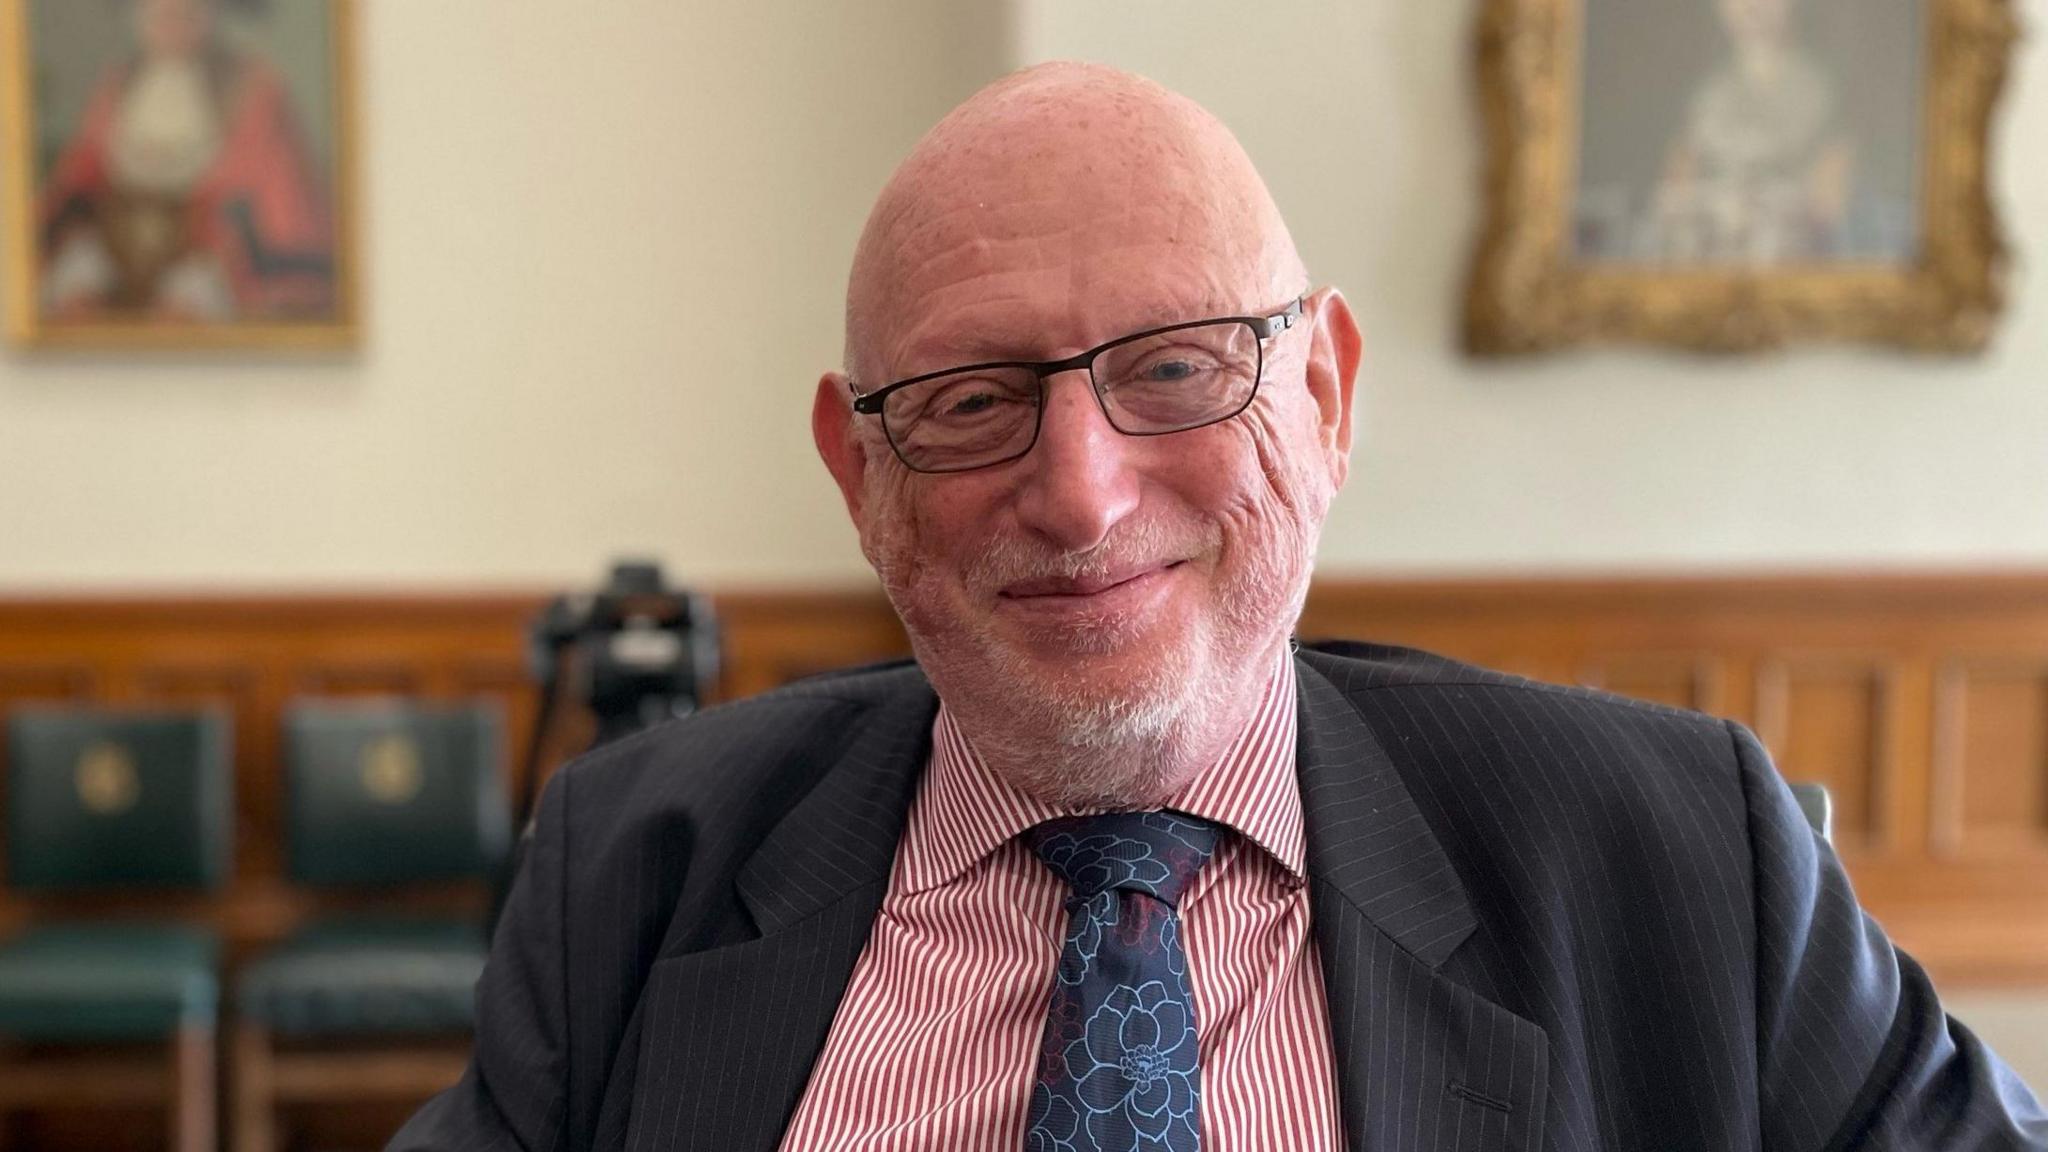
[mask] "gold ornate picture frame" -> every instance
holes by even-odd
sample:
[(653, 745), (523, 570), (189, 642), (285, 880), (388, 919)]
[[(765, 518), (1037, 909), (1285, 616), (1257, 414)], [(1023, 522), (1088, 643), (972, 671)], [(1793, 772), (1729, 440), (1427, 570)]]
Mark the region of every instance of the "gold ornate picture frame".
[[(1653, 344), (1714, 353), (1755, 352), (1808, 341), (1860, 342), (1934, 353), (1973, 353), (1986, 347), (2003, 306), (2007, 256), (1988, 187), (1991, 124), (2019, 30), (2012, 0), (1893, 0), (1842, 15), (1845, 25), (1883, 13), (1910, 22), (1911, 49), (1890, 66), (1913, 69), (1909, 132), (1863, 134), (1909, 155), (1891, 158), (1893, 196), (1850, 192), (1859, 151), (1853, 132), (1811, 127), (1874, 114), (1866, 106), (1900, 98), (1879, 64), (1840, 59), (1811, 66), (1751, 66), (1741, 51), (1797, 62), (1801, 54), (1782, 45), (1807, 0), (1484, 0), (1477, 31), (1479, 81), (1487, 149), (1483, 221), (1463, 314), (1465, 346), (1475, 356), (1516, 356), (1593, 343)], [(1636, 185), (1612, 178), (1594, 189), (1594, 160), (1626, 174), (1625, 148), (1606, 136), (1588, 140), (1589, 120), (1644, 122), (1634, 94), (1661, 90), (1670, 129), (1663, 149), (1634, 145)], [(1628, 22), (1660, 8), (1685, 26), (1620, 50), (1610, 29), (1588, 26), (1626, 2)], [(1746, 97), (1744, 76), (1770, 75), (1786, 96), (1777, 104)], [(1849, 75), (1879, 97), (1861, 101), (1828, 91), (1828, 76)], [(1687, 80), (1659, 61), (1684, 59), (1696, 55), (1692, 92), (1670, 95)], [(1591, 118), (1588, 75), (1608, 78)], [(1863, 45), (1868, 26), (1838, 40)], [(1887, 139), (1918, 133), (1909, 146)]]
[(352, 346), (359, 338), (361, 263), (358, 237), (355, 0), (0, 0), (0, 259), (4, 259), (6, 328), (11, 340), (31, 347), (98, 349), (328, 349)]

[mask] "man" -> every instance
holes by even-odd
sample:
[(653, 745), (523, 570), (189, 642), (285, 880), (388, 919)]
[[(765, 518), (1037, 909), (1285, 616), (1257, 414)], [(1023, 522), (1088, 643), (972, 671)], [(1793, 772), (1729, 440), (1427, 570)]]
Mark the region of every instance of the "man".
[(398, 1149), (1394, 1149), (2048, 1148), (2048, 1124), (2017, 1079), (1941, 1011), (1924, 976), (1859, 913), (1845, 879), (1748, 733), (1710, 718), (1527, 682), (1392, 648), (1290, 649), (1323, 514), (1345, 478), (1360, 334), (1340, 293), (1311, 287), (1275, 206), (1228, 131), (1182, 97), (1106, 68), (1051, 64), (998, 81), (935, 127), (884, 189), (857, 251), (848, 293), (846, 371), (822, 378), (812, 414), (817, 443), (916, 649), (917, 663), (822, 678), (629, 739), (574, 765), (552, 784), (482, 986), (472, 1071), (400, 1133)]

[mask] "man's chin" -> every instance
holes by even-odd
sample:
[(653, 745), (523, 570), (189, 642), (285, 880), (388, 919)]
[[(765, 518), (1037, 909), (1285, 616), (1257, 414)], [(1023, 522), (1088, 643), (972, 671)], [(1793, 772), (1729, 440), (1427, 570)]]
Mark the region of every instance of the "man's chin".
[(1065, 709), (1097, 718), (1082, 725), (1089, 728), (1104, 718), (1127, 715), (1157, 715), (1178, 710), (1178, 703), (1199, 681), (1204, 660), (1183, 628), (1152, 628), (1140, 632), (1065, 630), (996, 639), (988, 664), (1001, 670), (1018, 700), (1050, 705), (1055, 714)]
[(981, 617), (978, 627), (913, 628), (920, 659), (955, 709), (973, 713), (983, 724), (1027, 723), (1044, 738), (1059, 743), (1095, 744), (1111, 732), (1148, 730), (1181, 713), (1187, 696), (1201, 684), (1209, 658), (1197, 617), (1175, 611), (1067, 618), (1057, 614), (996, 612)]
[(1154, 754), (1171, 736), (1187, 711), (1187, 686), (1157, 674), (1123, 675), (1117, 670), (1070, 667), (1057, 674), (1041, 678), (1023, 676), (1011, 686), (999, 721), (1047, 748), (1063, 748), (1073, 751), (1141, 748)]
[(1170, 653), (1187, 648), (1187, 629), (1184, 621), (1123, 619), (1067, 623), (1033, 621), (1005, 622), (994, 629), (993, 644), (1008, 650), (1012, 659), (1038, 666), (1047, 677), (1090, 676), (1112, 677), (1126, 673), (1119, 670), (1126, 663), (1148, 669), (1171, 661)]

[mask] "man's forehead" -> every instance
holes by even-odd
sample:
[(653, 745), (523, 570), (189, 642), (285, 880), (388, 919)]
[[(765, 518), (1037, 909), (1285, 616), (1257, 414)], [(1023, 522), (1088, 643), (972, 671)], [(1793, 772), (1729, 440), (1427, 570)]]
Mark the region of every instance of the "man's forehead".
[(921, 349), (935, 340), (973, 341), (973, 348), (1015, 347), (1004, 327), (1041, 332), (1041, 343), (1085, 339), (1083, 320), (1126, 326), (1174, 322), (1213, 302), (1238, 310), (1264, 306), (1270, 281), (1300, 279), (1291, 243), (1263, 184), (1228, 130), (1196, 105), (1140, 78), (1090, 66), (1053, 65), (999, 82), (941, 122), (902, 165), (879, 199), (861, 240), (849, 289), (849, 347), (879, 355), (905, 371), (932, 367)]
[(900, 248), (967, 235), (997, 238), (1058, 230), (1114, 232), (1140, 226), (1152, 234), (1175, 234), (1217, 226), (1237, 230), (1256, 225), (1264, 190), (1231, 169), (1227, 156), (1207, 154), (1187, 142), (1171, 147), (1063, 124), (1021, 130), (970, 149), (950, 150), (902, 173), (886, 193), (873, 224)]

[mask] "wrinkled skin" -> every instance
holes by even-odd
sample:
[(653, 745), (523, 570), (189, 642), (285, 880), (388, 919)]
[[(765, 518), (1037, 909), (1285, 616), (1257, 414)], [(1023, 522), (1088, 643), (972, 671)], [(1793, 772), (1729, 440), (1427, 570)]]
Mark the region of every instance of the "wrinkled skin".
[[(926, 672), (990, 768), (1032, 795), (1069, 809), (1155, 806), (1227, 752), (1281, 655), (1304, 594), (1322, 521), (1346, 475), (1360, 336), (1343, 298), (1331, 288), (1313, 292), (1277, 209), (1235, 139), (1201, 108), (1147, 81), (1095, 65), (1054, 64), (1023, 71), (984, 89), (931, 130), (883, 190), (857, 250), (848, 294), (847, 369), (821, 378), (812, 412), (815, 440)], [(995, 358), (1058, 359), (1145, 327), (1220, 316), (1272, 313), (1309, 292), (1304, 320), (1266, 343), (1263, 383), (1247, 411), (1220, 424), (1160, 437), (1125, 437), (1109, 425), (1079, 371), (1051, 379), (1037, 445), (1023, 458), (979, 471), (940, 476), (911, 473), (891, 453), (876, 419), (850, 413), (848, 375), (865, 391), (914, 374)]]

